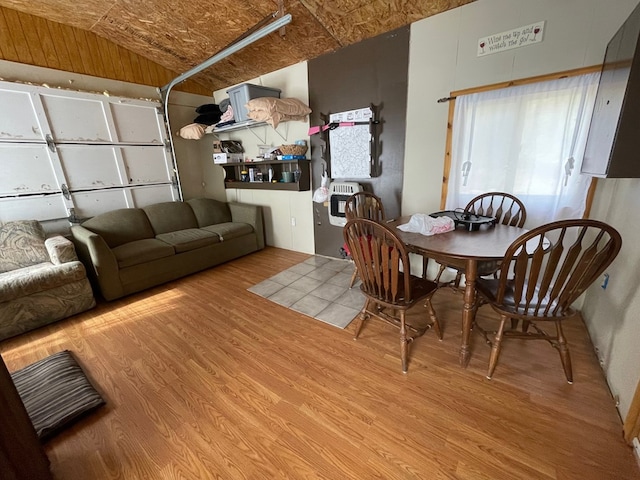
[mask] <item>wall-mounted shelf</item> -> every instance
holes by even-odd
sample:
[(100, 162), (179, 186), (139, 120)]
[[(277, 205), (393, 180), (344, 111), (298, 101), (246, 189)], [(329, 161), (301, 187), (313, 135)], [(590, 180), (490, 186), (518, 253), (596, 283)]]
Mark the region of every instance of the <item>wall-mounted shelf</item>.
[[(306, 191), (310, 190), (310, 159), (302, 160), (283, 160), (252, 162), (247, 162), (220, 164), (225, 169), (225, 188), (248, 189), (280, 190), (295, 191)], [(258, 182), (245, 182), (241, 181), (241, 171), (251, 168), (256, 168), (261, 171), (265, 180), (268, 180), (268, 170), (271, 166), (273, 170), (273, 178), (278, 180), (278, 182), (271, 182), (266, 181)], [(301, 171), (298, 182), (284, 182), (280, 181), (283, 172), (294, 172), (297, 170)]]
[[(205, 131), (206, 134), (212, 134), (214, 135), (230, 133), (236, 131), (246, 130), (250, 132), (264, 144), (266, 141), (266, 136), (267, 128), (271, 128), (276, 134), (286, 142), (288, 137), (288, 122), (283, 122), (276, 128), (265, 122), (258, 122), (254, 120), (247, 120), (242, 122), (232, 124), (221, 127), (208, 127)], [(264, 131), (264, 135), (262, 137), (258, 135), (254, 129), (259, 127), (263, 127)], [(285, 125), (283, 134), (280, 130), (280, 125)]]

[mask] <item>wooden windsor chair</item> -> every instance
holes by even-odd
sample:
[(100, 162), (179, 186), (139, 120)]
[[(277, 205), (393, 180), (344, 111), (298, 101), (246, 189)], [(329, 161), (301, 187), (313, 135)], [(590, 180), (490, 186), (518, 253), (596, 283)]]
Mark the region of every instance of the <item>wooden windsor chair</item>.
[[(348, 222), (343, 230), (345, 241), (349, 247), (361, 279), (361, 289), (366, 298), (365, 304), (358, 316), (353, 339), (357, 339), (364, 322), (371, 317), (376, 317), (399, 328), (400, 333), (401, 364), (403, 373), (407, 373), (408, 361), (408, 345), (417, 337), (422, 335), (431, 327), (435, 328), (438, 337), (442, 340), (442, 332), (430, 299), (438, 288), (436, 283), (410, 274), (410, 265), (408, 252), (405, 245), (389, 227), (373, 220), (356, 218)], [(425, 326), (420, 327), (409, 324), (406, 320), (406, 311), (416, 305), (423, 305), (431, 322)]]
[[(545, 340), (558, 350), (568, 384), (573, 382), (572, 366), (568, 346), (562, 327), (562, 322), (580, 315), (571, 305), (602, 273), (611, 263), (620, 251), (622, 241), (619, 233), (613, 227), (595, 220), (579, 219), (558, 221), (534, 229), (517, 238), (507, 250), (497, 279), (479, 278), (476, 282), (477, 291), (500, 317), (500, 324), (496, 332), (488, 332), (476, 323), (477, 328), (492, 347), (487, 376), (492, 377), (500, 355), (502, 343), (506, 338), (537, 339)], [(553, 324), (556, 333), (549, 334), (537, 326), (535, 322), (545, 322)], [(504, 330), (508, 319), (512, 319), (512, 330)], [(520, 332), (513, 326), (521, 320), (522, 324)]]
[[(373, 220), (378, 222), (382, 222), (386, 219), (383, 205), (381, 199), (371, 192), (360, 191), (352, 195), (346, 200), (345, 207), (345, 216), (347, 221), (357, 218), (363, 218)], [(358, 277), (358, 271), (356, 266), (351, 277), (349, 288), (351, 289), (355, 283)]]

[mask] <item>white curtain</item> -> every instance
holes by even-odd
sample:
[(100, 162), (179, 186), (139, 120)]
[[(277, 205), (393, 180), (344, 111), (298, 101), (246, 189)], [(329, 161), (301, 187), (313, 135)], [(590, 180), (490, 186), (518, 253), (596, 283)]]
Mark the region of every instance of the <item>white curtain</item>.
[(447, 209), (463, 208), (476, 195), (490, 191), (505, 191), (522, 199), (527, 211), (526, 229), (556, 220), (582, 217), (591, 177), (579, 173), (598, 84), (599, 72), (561, 79), (467, 95), (457, 97), (454, 114), (452, 145), (452, 159), (446, 204)]

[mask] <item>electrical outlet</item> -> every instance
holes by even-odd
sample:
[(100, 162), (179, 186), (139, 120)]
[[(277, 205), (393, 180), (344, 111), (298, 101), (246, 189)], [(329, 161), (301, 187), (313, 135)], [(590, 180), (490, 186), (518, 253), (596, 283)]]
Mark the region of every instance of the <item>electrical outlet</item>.
[(291, 217), (291, 226), (295, 226), (294, 227), (296, 226), (296, 221), (295, 217)]

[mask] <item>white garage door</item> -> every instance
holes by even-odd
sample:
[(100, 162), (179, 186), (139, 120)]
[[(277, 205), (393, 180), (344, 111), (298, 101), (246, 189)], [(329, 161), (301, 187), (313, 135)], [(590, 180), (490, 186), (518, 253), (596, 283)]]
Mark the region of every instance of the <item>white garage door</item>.
[(114, 97), (5, 82), (0, 83), (0, 222), (21, 219), (35, 219), (45, 222), (75, 221), (118, 208), (139, 207), (162, 201), (173, 201), (179, 198), (172, 158), (169, 149), (162, 111), (158, 102)]

